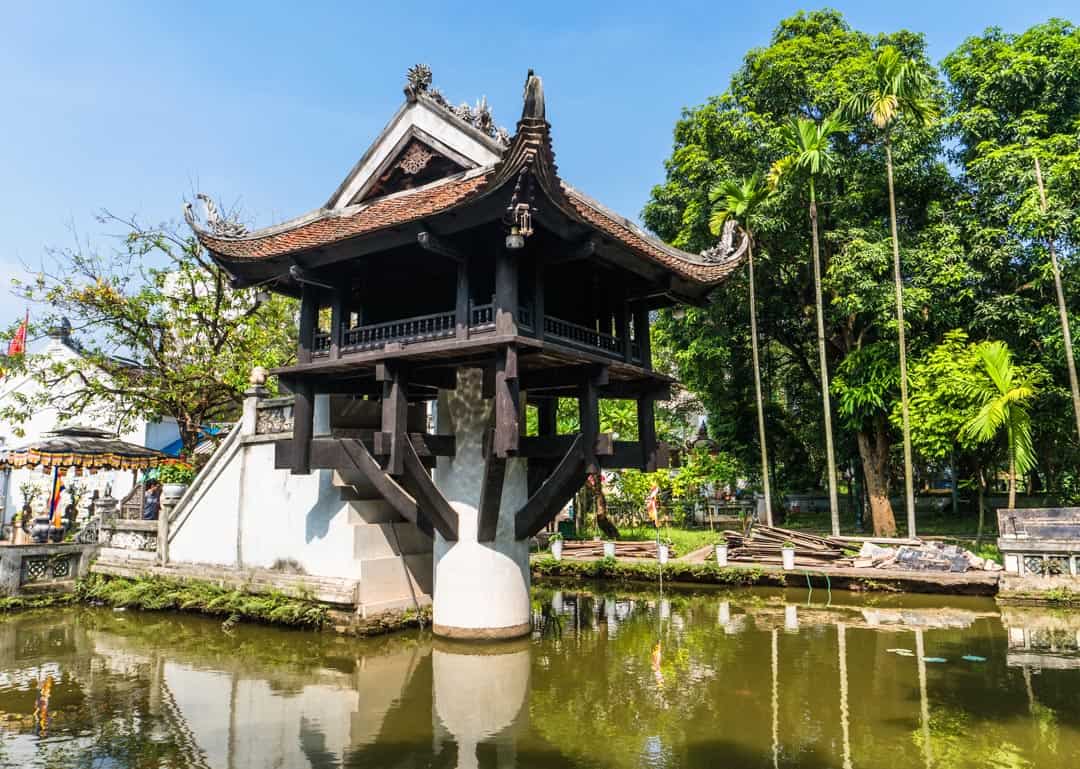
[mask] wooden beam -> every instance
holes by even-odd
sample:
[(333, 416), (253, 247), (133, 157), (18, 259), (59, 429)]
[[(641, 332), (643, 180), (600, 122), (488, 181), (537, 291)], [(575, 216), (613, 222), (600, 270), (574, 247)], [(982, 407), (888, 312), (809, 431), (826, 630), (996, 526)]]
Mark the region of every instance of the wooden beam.
[[(478, 541), (483, 542), (493, 541), (496, 535), (506, 470), (507, 460), (494, 456), (493, 452), (487, 450), (478, 511)], [(493, 434), (489, 430), (486, 440), (493, 440)]]
[(390, 443), (386, 470), (392, 475), (401, 475), (404, 471), (407, 424), (406, 370), (404, 365), (398, 362), (388, 362), (377, 368), (376, 377), (383, 383), (381, 432), (390, 433)]
[(538, 436), (553, 436), (557, 434), (557, 398), (538, 398), (536, 402), (538, 421)]
[(427, 470), (421, 462), (411, 443), (406, 443), (404, 453), (405, 474), (414, 492), (415, 499), (431, 521), (434, 528), (446, 541), (456, 541), (458, 537), (458, 514), (435, 485)]
[(550, 256), (546, 259), (547, 263), (555, 265), (575, 261), (591, 258), (597, 254), (599, 243), (598, 237), (593, 236), (571, 248), (570, 250), (563, 254)]
[(595, 450), (596, 439), (599, 433), (599, 402), (597, 386), (592, 377), (586, 375), (581, 383), (578, 396), (580, 432), (583, 439), (584, 460), (587, 473), (594, 473), (599, 471), (599, 464)]
[(331, 309), (330, 350), (330, 357), (334, 359), (340, 358), (344, 331), (347, 321), (346, 317), (348, 297), (348, 286), (337, 285), (333, 292)]
[[(529, 436), (521, 438), (517, 456), (530, 459), (550, 459), (563, 457), (579, 436), (575, 434)], [(601, 433), (596, 436), (592, 452), (598, 456), (608, 456), (614, 453), (616, 444), (622, 443), (614, 441), (612, 433)]]
[(640, 363), (643, 368), (651, 370), (652, 366), (649, 327), (649, 310), (643, 303), (636, 303), (633, 309), (634, 335), (639, 346), (640, 356)]
[(315, 329), (317, 324), (318, 306), (318, 292), (315, 286), (303, 283), (301, 293), (301, 301), (299, 323), (299, 333), (297, 359), (298, 364), (306, 364), (311, 363)]
[(496, 355), (494, 407), (495, 419), (495, 432), (493, 444), (493, 455), (498, 458), (505, 458), (517, 453), (520, 436), (520, 394), (518, 374), (517, 347), (511, 344), (499, 349)]
[(313, 402), (314, 397), (311, 384), (307, 381), (300, 381), (295, 388), (294, 393), (293, 416), (293, 460), (290, 474), (297, 475), (308, 475), (311, 471), (311, 442), (313, 434), (313, 419), (314, 415)]
[(543, 339), (545, 335), (545, 259), (537, 257), (534, 264), (534, 286), (533, 309), (533, 331), (537, 339)]
[(425, 521), (419, 510), (416, 499), (386, 473), (362, 443), (356, 440), (344, 439), (340, 441), (341, 450), (353, 468), (373, 486), (381, 497), (401, 516), (416, 525), (430, 535), (432, 531), (430, 521)]
[(450, 244), (444, 241), (429, 231), (423, 230), (417, 234), (417, 241), (424, 250), (443, 256), (461, 264), (465, 261), (465, 257), (462, 252)]
[(609, 384), (609, 373), (607, 364), (586, 364), (571, 366), (525, 371), (521, 371), (521, 389), (528, 391), (571, 386), (577, 387), (581, 384), (583, 377), (589, 377), (598, 386), (603, 386)]
[(526, 539), (533, 536), (552, 520), (584, 482), (586, 475), (584, 452), (582, 446), (583, 437), (579, 435), (575, 439), (570, 448), (551, 474), (515, 515), (515, 539)]
[(494, 299), (495, 327), (495, 333), (505, 335), (517, 335), (518, 289), (518, 261), (513, 252), (505, 248), (500, 248), (496, 254), (495, 263), (495, 295)]
[(467, 339), (469, 335), (470, 317), (470, 308), (469, 267), (467, 259), (463, 258), (458, 263), (457, 270), (455, 316), (455, 337), (460, 340)]
[(658, 465), (654, 399), (649, 395), (644, 395), (638, 398), (637, 406), (638, 435), (642, 453), (642, 462), (641, 469), (646, 472), (652, 472), (656, 470)]

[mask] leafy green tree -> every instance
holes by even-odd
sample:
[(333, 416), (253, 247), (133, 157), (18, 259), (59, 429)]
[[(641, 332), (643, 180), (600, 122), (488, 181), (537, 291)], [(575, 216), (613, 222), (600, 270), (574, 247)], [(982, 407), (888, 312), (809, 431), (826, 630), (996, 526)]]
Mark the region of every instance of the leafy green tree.
[(36, 395), (16, 394), (0, 417), (17, 426), (39, 408), (55, 408), (61, 421), (76, 418), (91, 405), (107, 405), (119, 429), (124, 430), (134, 418), (175, 418), (185, 451), (191, 451), (200, 439), (200, 427), (210, 422), (235, 418), (253, 366), (277, 367), (289, 363), (295, 354), (295, 302), (279, 296), (231, 289), (228, 276), (208, 256), (193, 237), (164, 226), (150, 228), (105, 213), (103, 221), (126, 228), (122, 249), (102, 253), (89, 248), (53, 251), (34, 280), (16, 285), (17, 294), (45, 309), (35, 315), (37, 330), (49, 329), (68, 318), (79, 335), (82, 356), (52, 361), (33, 354), (14, 359), (12, 375), (26, 373), (42, 384)]
[(774, 164), (771, 175), (775, 185), (800, 172), (806, 178), (809, 200), (808, 210), (811, 226), (812, 261), (814, 280), (820, 377), (822, 389), (828, 484), (833, 535), (838, 535), (840, 531), (835, 454), (833, 439), (822, 288), (817, 199), (816, 195), (815, 180), (819, 175), (830, 173), (835, 163), (829, 140), (835, 135), (846, 133), (849, 129), (837, 114), (833, 114), (820, 121), (804, 118), (794, 118), (785, 127), (783, 138), (789, 153)]
[(968, 439), (982, 443), (994, 440), (1004, 430), (1009, 464), (1009, 509), (1014, 509), (1015, 505), (1017, 475), (1026, 473), (1036, 465), (1028, 406), (1037, 391), (1037, 379), (1013, 363), (1011, 353), (1006, 344), (995, 341), (981, 343), (977, 350), (981, 365), (980, 376), (964, 379), (963, 385), (970, 396), (980, 404), (978, 412), (965, 423), (962, 432)]
[[(1080, 399), (1067, 316), (1076, 312), (1078, 264), (1071, 256), (1080, 244), (1080, 144), (1077, 139), (1080, 104), (1080, 29), (1068, 21), (1053, 19), (1015, 35), (994, 27), (966, 40), (942, 62), (950, 87), (949, 128), (955, 140), (952, 156), (961, 169), (967, 194), (957, 203), (972, 266), (982, 273), (980, 299), (968, 325), (981, 337), (1006, 340), (1018, 361), (1028, 365), (1037, 361), (1053, 375), (1034, 407), (1039, 414), (1033, 439), (1042, 459), (1039, 469), (1061, 480), (1073, 473), (1080, 459), (1075, 438)], [(1071, 390), (1072, 412), (1064, 406)]]
[(765, 425), (764, 401), (762, 394), (760, 357), (758, 346), (757, 314), (755, 294), (752, 218), (757, 216), (758, 210), (767, 200), (771, 190), (763, 183), (760, 172), (738, 182), (728, 180), (715, 187), (709, 195), (713, 205), (710, 226), (711, 233), (719, 236), (728, 222), (741, 222), (747, 239), (750, 329), (755, 398), (757, 410), (758, 434), (760, 444), (762, 481), (767, 525), (773, 526), (772, 502), (769, 478), (768, 454)]
[(904, 113), (926, 126), (936, 115), (936, 106), (929, 96), (932, 82), (918, 61), (905, 57), (894, 46), (885, 46), (878, 53), (874, 65), (874, 78), (869, 88), (854, 94), (845, 101), (845, 110), (849, 116), (860, 118), (869, 115), (872, 123), (883, 134), (885, 151), (892, 247), (899, 355), (899, 377), (901, 404), (906, 509), (908, 522), (908, 535), (913, 537), (916, 531), (912, 452), (908, 399), (907, 361), (903, 299), (903, 286), (898, 235), (893, 171), (891, 125)]

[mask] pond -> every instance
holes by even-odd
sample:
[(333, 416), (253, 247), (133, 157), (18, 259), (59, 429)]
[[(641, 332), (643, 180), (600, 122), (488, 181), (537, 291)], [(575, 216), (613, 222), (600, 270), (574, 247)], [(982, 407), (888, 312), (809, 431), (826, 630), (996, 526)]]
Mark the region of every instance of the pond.
[(0, 766), (37, 767), (490, 767), (800, 767), (808, 769), (831, 767), (1073, 767), (1080, 752), (1080, 614), (999, 607), (991, 600), (843, 594), (822, 591), (652, 592), (536, 589), (533, 637), (510, 645), (466, 645), (441, 642), (424, 631), (366, 640), (248, 625), (229, 627), (204, 617), (80, 608), (0, 617)]

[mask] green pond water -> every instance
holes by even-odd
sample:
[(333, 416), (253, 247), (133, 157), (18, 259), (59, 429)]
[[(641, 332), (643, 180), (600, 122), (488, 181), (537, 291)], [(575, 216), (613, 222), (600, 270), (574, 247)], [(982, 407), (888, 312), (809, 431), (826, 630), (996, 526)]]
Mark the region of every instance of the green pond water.
[(823, 591), (635, 592), (596, 590), (534, 591), (534, 636), (514, 644), (450, 645), (420, 631), (367, 641), (245, 624), (226, 631), (219, 621), (193, 616), (82, 608), (0, 617), (0, 766), (37, 767), (583, 767), (807, 767), (1033, 767), (1053, 769), (1080, 766), (1080, 614), (999, 607), (989, 600), (834, 594)]

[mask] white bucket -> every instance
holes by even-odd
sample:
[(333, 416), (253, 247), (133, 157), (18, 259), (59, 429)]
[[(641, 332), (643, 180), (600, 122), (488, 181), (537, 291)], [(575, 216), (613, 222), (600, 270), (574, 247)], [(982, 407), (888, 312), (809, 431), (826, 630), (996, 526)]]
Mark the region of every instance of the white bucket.
[(556, 561), (560, 561), (562, 556), (563, 544), (563, 540), (558, 540), (551, 542), (550, 547), (552, 555)]
[(784, 570), (795, 570), (795, 549), (793, 548), (784, 547), (782, 550), (782, 562)]
[(658, 555), (659, 563), (662, 565), (666, 564), (668, 561), (669, 552), (668, 545), (664, 544), (660, 544), (658, 550)]
[(715, 548), (716, 562), (719, 567), (724, 567), (728, 565), (728, 548), (726, 544), (717, 544)]
[(615, 558), (615, 542), (604, 542), (604, 558)]

